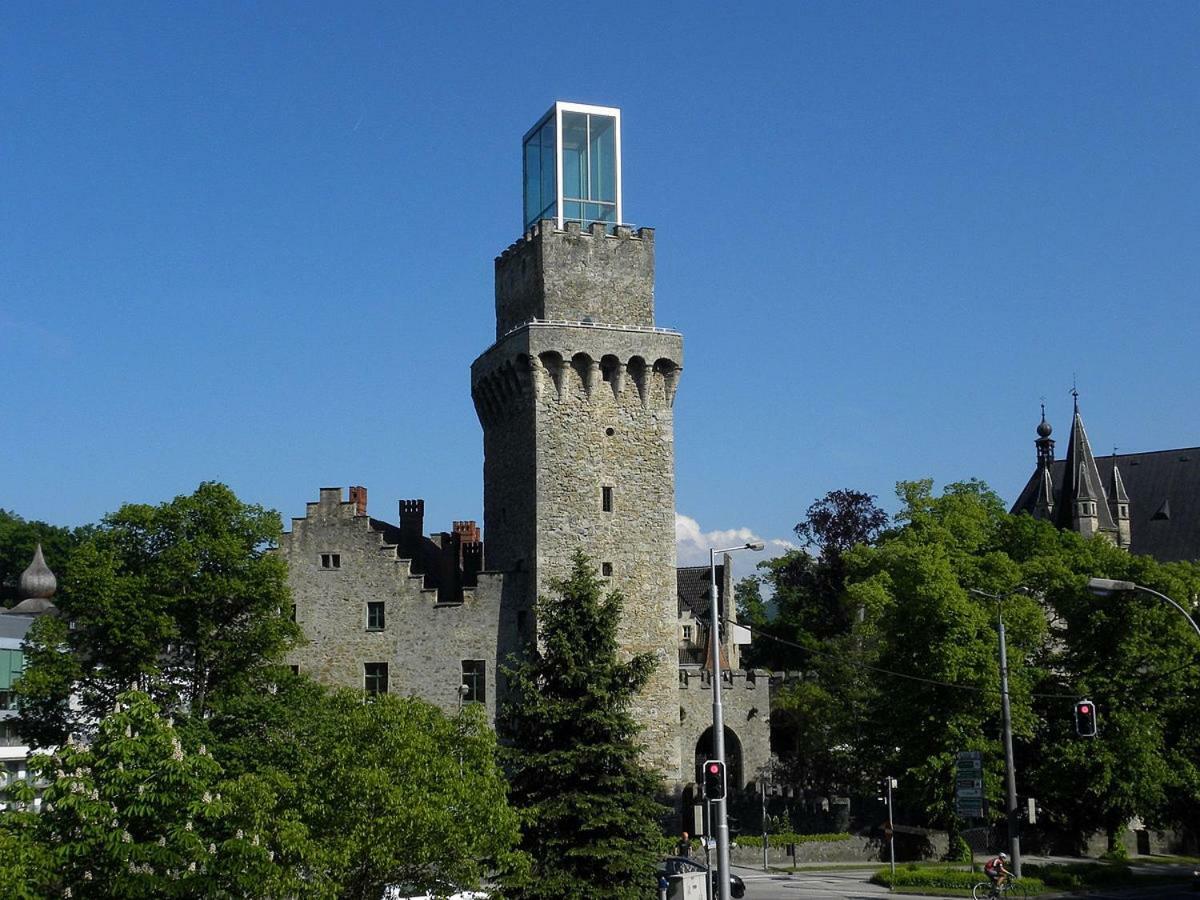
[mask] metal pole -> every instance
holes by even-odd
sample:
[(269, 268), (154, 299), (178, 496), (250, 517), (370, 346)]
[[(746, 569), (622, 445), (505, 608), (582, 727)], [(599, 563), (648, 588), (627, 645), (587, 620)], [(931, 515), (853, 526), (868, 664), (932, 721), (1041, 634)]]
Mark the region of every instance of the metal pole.
[(1010, 852), (1014, 875), (1017, 879), (1022, 877), (1019, 830), (1019, 818), (1012, 737), (1005, 627), (1003, 622), (1002, 605), (998, 611), (999, 619), (999, 641), (1003, 730), (1007, 778), (1007, 799)]
[(894, 821), (892, 801), (892, 779), (890, 775), (886, 777), (887, 785), (888, 827), (890, 871), (894, 877), (895, 871), (894, 844)]
[(765, 777), (760, 780), (761, 793), (762, 813), (761, 817), (762, 821), (763, 853), (763, 868), (764, 872), (769, 872), (768, 849), (768, 833), (767, 812), (766, 789), (766, 780)]
[[(715, 562), (716, 550), (710, 547), (710, 642), (712, 650), (713, 736), (714, 758), (720, 762), (726, 774), (723, 714), (721, 695), (720, 649), (720, 624)], [(730, 870), (728, 825), (725, 798), (713, 802), (713, 814), (716, 818), (718, 895), (719, 900), (730, 900), (729, 875)]]

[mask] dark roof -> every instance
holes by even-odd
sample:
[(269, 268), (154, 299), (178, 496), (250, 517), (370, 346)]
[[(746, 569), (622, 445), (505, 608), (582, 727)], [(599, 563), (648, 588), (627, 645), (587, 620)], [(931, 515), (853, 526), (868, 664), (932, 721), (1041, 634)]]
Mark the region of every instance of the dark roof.
[[(706, 565), (677, 568), (678, 612), (690, 611), (694, 618), (704, 621), (711, 617), (710, 597), (711, 583), (710, 567)], [(719, 612), (724, 613), (724, 565), (717, 565), (716, 570), (719, 604)]]
[[(1098, 457), (1095, 462), (1106, 490), (1112, 491), (1112, 475), (1114, 463), (1119, 467), (1121, 479), (1129, 499), (1131, 552), (1151, 556), (1162, 562), (1200, 560), (1200, 447)], [(1038, 474), (1035, 470), (1012, 508), (1013, 513), (1026, 512), (1033, 513), (1037, 495)], [(1055, 460), (1050, 469), (1055, 487), (1056, 516), (1063, 505), (1061, 499), (1062, 486), (1066, 483), (1066, 460)]]

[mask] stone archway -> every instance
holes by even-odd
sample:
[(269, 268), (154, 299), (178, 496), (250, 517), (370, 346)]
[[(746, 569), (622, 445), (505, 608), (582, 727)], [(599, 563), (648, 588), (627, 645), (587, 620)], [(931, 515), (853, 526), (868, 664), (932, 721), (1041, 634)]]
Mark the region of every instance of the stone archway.
[[(741, 740), (733, 730), (726, 725), (724, 732), (727, 790), (731, 795), (740, 791), (745, 783), (743, 775), (743, 756)], [(703, 762), (713, 757), (713, 729), (710, 725), (701, 735), (696, 744), (695, 749), (693, 775), (696, 780), (701, 780), (701, 769)]]

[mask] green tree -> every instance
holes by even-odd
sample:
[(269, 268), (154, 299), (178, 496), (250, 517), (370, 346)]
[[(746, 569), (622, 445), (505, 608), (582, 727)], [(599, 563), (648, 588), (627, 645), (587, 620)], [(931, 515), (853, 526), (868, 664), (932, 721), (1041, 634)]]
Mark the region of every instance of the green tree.
[(641, 654), (625, 662), (618, 661), (616, 633), (624, 598), (616, 591), (601, 597), (601, 585), (588, 558), (579, 550), (574, 556), (569, 576), (552, 584), (557, 597), (538, 599), (539, 645), (530, 647), (527, 658), (508, 671), (511, 698), (504, 711), (505, 759), (509, 768), (513, 802), (522, 816), (522, 845), (533, 865), (528, 873), (509, 874), (506, 887), (519, 900), (560, 900), (564, 898), (621, 900), (654, 896), (656, 858), (665, 845), (659, 822), (666, 810), (653, 799), (664, 789), (660, 777), (641, 762), (636, 725), (629, 711), (630, 700), (646, 683), (656, 662), (651, 654)]
[(89, 526), (73, 529), (52, 525), (39, 521), (27, 521), (15, 513), (0, 508), (0, 607), (10, 607), (18, 601), (18, 585), (20, 574), (30, 565), (37, 545), (41, 543), (47, 564), (56, 574), (61, 574), (72, 551), (89, 536), (93, 528)]
[(507, 783), (498, 765), (495, 738), (480, 707), (470, 703), (452, 720), (421, 699), (382, 695), (365, 702), (359, 692), (343, 691), (326, 698), (319, 713), (304, 723), (302, 773), (294, 782), (296, 793), (292, 799), (321, 849), (321, 868), (337, 887), (339, 897), (378, 900), (386, 883), (403, 883), (432, 889), (439, 881), (471, 886), (496, 869), (520, 870), (517, 816), (506, 800)]
[[(187, 747), (172, 723), (145, 693), (129, 692), (119, 697), (112, 712), (99, 723), (93, 743), (86, 747), (68, 745), (49, 755), (35, 755), (30, 763), (33, 776), (44, 784), (41, 813), (11, 812), (0, 814), (0, 834), (21, 836), (39, 867), (26, 866), (25, 885), (36, 896), (58, 895), (85, 898), (288, 896), (332, 896), (300, 866), (287, 866), (284, 860), (295, 856), (295, 829), (289, 837), (289, 817), (255, 822), (252, 801), (262, 802), (262, 792), (250, 794), (248, 785), (222, 782), (221, 768), (204, 746)], [(30, 800), (31, 789), (26, 785), (23, 800)]]
[(112, 707), (117, 695), (132, 688), (143, 689), (172, 714), (203, 719), (239, 693), (262, 690), (272, 677), (269, 665), (298, 640), (301, 632), (284, 612), (290, 608), (284, 563), (270, 551), (281, 530), (278, 513), (241, 502), (224, 484), (204, 483), (194, 493), (157, 506), (130, 504), (106, 518), (89, 540), (73, 552), (60, 581), (57, 603), (63, 618), (42, 617), (30, 631), (25, 675), (18, 681), (22, 734), (37, 746), (55, 745), (71, 732), (84, 732)]

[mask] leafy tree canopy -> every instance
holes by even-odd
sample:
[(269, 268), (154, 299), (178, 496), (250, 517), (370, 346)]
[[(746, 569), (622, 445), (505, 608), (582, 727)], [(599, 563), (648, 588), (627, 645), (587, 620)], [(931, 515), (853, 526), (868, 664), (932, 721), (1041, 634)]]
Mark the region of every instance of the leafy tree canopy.
[[(30, 631), (25, 676), (18, 682), (24, 735), (36, 745), (55, 745), (71, 732), (85, 732), (112, 707), (117, 694), (139, 687), (174, 714), (203, 718), (239, 692), (260, 690), (271, 677), (270, 664), (298, 640), (300, 631), (283, 611), (291, 609), (284, 562), (269, 551), (280, 534), (279, 514), (240, 501), (224, 484), (204, 483), (194, 493), (157, 506), (130, 504), (109, 516), (69, 558), (56, 601), (64, 616), (40, 618)], [(67, 697), (76, 697), (80, 703), (67, 705)]]

